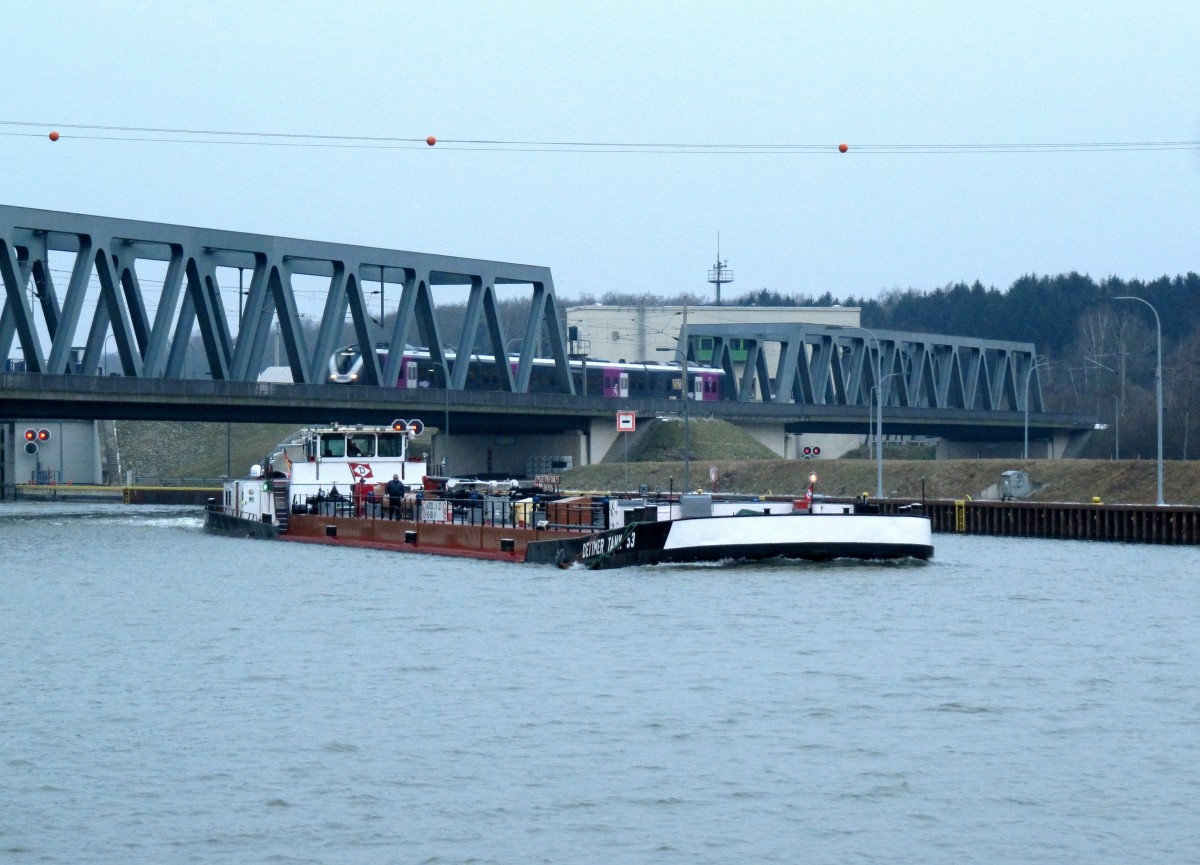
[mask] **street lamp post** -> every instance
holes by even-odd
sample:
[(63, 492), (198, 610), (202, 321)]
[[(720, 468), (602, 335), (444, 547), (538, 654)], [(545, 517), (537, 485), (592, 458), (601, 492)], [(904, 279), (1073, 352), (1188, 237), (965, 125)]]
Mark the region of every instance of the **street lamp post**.
[(1162, 380), (1162, 354), (1161, 321), (1156, 309), (1150, 302), (1136, 296), (1117, 296), (1115, 300), (1137, 301), (1144, 304), (1150, 308), (1154, 315), (1156, 323), (1156, 340), (1157, 352), (1156, 375), (1157, 441), (1157, 505), (1164, 506), (1163, 487), (1163, 403)]
[(107, 374), (111, 372), (111, 367), (109, 361), (110, 353), (108, 347), (109, 340), (115, 340), (115, 334), (110, 332), (105, 338), (104, 345), (104, 374)]
[(444, 425), (445, 441), (443, 447), (443, 455), (441, 463), (443, 476), (447, 476), (448, 468), (448, 458), (450, 451), (450, 416), (449, 412), (450, 402), (450, 383), (447, 375), (444, 392), (445, 403), (444, 420)]
[(883, 431), (882, 419), (883, 415), (883, 383), (888, 379), (895, 377), (901, 377), (903, 373), (893, 372), (881, 377), (872, 389), (876, 396), (876, 424), (877, 450), (877, 498), (882, 499), (883, 495), (882, 491), (883, 485), (882, 463)]
[(1028, 452), (1029, 401), (1031, 381), (1032, 373), (1037, 369), (1046, 367), (1050, 364), (1047, 362), (1035, 362), (1027, 368), (1024, 396), (1024, 436), (1023, 459), (1027, 461), (1029, 457)]
[(1119, 405), (1119, 396), (1113, 393), (1112, 398), (1114, 402), (1114, 415), (1115, 437), (1115, 447), (1114, 460), (1120, 460), (1120, 448)]
[(678, 353), (681, 357), (682, 377), (681, 395), (684, 401), (683, 411), (684, 421), (684, 445), (683, 488), (686, 492), (690, 490), (690, 418), (689, 403), (691, 399), (689, 380), (687, 314), (687, 306), (685, 302), (682, 312), (681, 334), (679, 341), (682, 347), (668, 348), (658, 350)]
[(683, 328), (682, 369), (683, 381), (684, 415), (684, 488), (690, 490), (690, 402), (692, 398), (689, 375), (687, 341), (686, 305), (684, 309)]

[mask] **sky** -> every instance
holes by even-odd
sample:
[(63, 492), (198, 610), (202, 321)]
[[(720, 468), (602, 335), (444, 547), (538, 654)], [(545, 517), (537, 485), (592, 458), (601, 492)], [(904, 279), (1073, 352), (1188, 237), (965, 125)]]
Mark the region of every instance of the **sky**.
[[(1200, 7), (1190, 0), (1039, 2), (672, 2), (308, 2), (43, 2), (8, 5), (4, 11), (0, 127), (4, 182), (0, 202), (22, 206), (549, 266), (562, 300), (614, 292), (713, 295), (706, 276), (719, 254), (735, 274), (723, 298), (765, 288), (779, 292), (871, 298), (893, 288), (929, 290), (961, 280), (1005, 288), (1023, 274), (1081, 273), (1141, 280), (1199, 270), (1196, 210), (1200, 203)], [(104, 126), (333, 136), (326, 147), (206, 143), (186, 134), (157, 134), (178, 141), (149, 141), (85, 127)], [(944, 145), (1093, 144), (1105, 142), (1198, 142), (1182, 149), (945, 152)], [(503, 151), (461, 144), (480, 140), (534, 142)], [(674, 146), (653, 148), (547, 146), (551, 142)], [(408, 140), (373, 148), (350, 136)], [(694, 145), (754, 145), (754, 153), (727, 147), (699, 153)], [(762, 145), (813, 145), (768, 153)]]

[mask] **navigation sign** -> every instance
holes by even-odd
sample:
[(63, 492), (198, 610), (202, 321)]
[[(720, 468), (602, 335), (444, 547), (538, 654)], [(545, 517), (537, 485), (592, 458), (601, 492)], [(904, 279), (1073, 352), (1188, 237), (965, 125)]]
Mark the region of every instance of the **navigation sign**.
[(617, 421), (617, 432), (634, 432), (636, 429), (636, 413), (632, 411), (619, 411), (616, 413)]

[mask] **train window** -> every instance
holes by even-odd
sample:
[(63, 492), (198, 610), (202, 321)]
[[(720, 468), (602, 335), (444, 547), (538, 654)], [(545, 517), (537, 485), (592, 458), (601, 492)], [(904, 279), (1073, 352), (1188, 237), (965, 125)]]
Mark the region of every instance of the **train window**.
[(347, 456), (354, 457), (370, 457), (374, 456), (374, 434), (355, 434), (347, 437)]
[(345, 456), (345, 437), (341, 435), (323, 435), (321, 438), (321, 454), (322, 458), (339, 458)]

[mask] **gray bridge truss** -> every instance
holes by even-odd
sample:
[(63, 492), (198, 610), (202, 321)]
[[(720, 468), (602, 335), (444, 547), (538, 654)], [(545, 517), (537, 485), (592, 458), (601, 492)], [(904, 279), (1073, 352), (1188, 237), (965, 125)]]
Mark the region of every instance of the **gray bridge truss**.
[[(543, 267), (82, 215), (0, 205), (0, 354), (23, 353), (23, 370), (0, 374), (0, 418), (114, 418), (245, 421), (379, 423), (408, 416), (478, 434), (562, 431), (612, 423), (615, 400), (575, 394), (563, 325), (549, 268)], [(1091, 428), (1091, 417), (1045, 413), (1033, 345), (811, 325), (692, 325), (686, 338), (693, 361), (699, 338), (713, 338), (713, 365), (725, 369), (737, 398), (696, 404), (692, 414), (798, 432), (859, 432), (870, 426), (872, 390), (880, 385), (889, 433), (944, 436), (956, 440), (1020, 440), (1025, 428), (1037, 435), (1081, 435)], [(458, 346), (490, 345), (493, 357), (507, 357), (508, 336), (497, 310), (497, 286), (529, 286), (531, 303), (517, 364), (496, 363), (496, 383), (490, 392), (468, 389), (469, 363), (455, 363), (439, 322), (434, 295), (444, 286), (467, 287), (467, 311)], [(329, 359), (343, 342), (348, 314), (354, 341), (363, 346), (414, 343), (427, 346), (448, 388), (397, 389), (402, 352), (390, 351), (383, 366), (370, 350), (356, 387), (325, 384)], [(258, 382), (269, 351), (282, 348), (293, 384)], [(679, 413), (681, 403), (664, 399), (628, 399), (619, 404), (644, 416)], [(531, 393), (532, 362), (539, 351), (555, 361), (550, 383)], [(302, 325), (296, 283), (321, 305), (320, 319)], [(123, 375), (97, 375), (100, 362), (115, 352)], [(188, 355), (194, 342), (207, 370), (196, 370)], [(378, 294), (380, 320), (371, 317), (367, 299)], [(226, 312), (233, 296), (237, 313)]]
[[(1034, 344), (855, 328), (801, 324), (741, 324), (733, 325), (702, 325), (689, 327), (690, 354), (695, 355), (697, 339), (712, 340), (712, 366), (723, 368), (739, 400), (761, 399), (766, 402), (789, 402), (811, 406), (867, 406), (875, 401), (874, 391), (879, 385), (884, 406), (927, 409), (996, 412), (1025, 411), (1028, 386), (1028, 411), (1039, 413), (1045, 411)], [(768, 347), (778, 354), (774, 370), (768, 368)], [(745, 353), (745, 360), (734, 361), (733, 345)]]
[[(556, 385), (562, 393), (574, 393), (550, 270), (542, 267), (31, 209), (0, 205), (0, 280), (5, 290), (0, 322), (0, 355), (6, 358), (17, 341), (28, 372), (50, 374), (92, 373), (98, 368), (110, 332), (124, 376), (148, 379), (184, 379), (187, 352), (193, 336), (198, 333), (211, 380), (255, 382), (270, 349), (276, 326), (295, 384), (320, 383), (340, 340), (348, 311), (358, 345), (405, 345), (413, 327), (454, 390), (464, 389), (469, 365), (448, 362), (433, 297), (437, 286), (469, 286), (468, 312), (458, 344), (471, 347), (483, 326), (495, 357), (506, 357), (506, 335), (496, 308), (496, 285), (529, 285), (532, 303), (515, 374), (508, 364), (496, 365), (502, 391), (527, 392), (535, 349), (544, 343), (556, 362)], [(315, 339), (306, 339), (292, 281), (297, 276), (316, 277), (325, 285), (324, 304)], [(402, 354), (390, 351), (384, 369), (369, 350), (360, 382), (369, 386), (398, 380)], [(161, 288), (146, 296), (139, 270), (161, 273)], [(368, 314), (368, 294), (380, 294), (380, 323), (393, 316), (387, 331)], [(239, 315), (231, 328), (222, 292), (237, 292)], [(217, 269), (237, 270), (238, 285), (220, 286)], [(383, 309), (387, 285), (393, 285), (394, 308)], [(67, 272), (65, 294), (56, 283), (56, 271)], [(248, 276), (244, 308), (242, 276)], [(375, 293), (363, 288), (371, 283), (380, 285)]]

